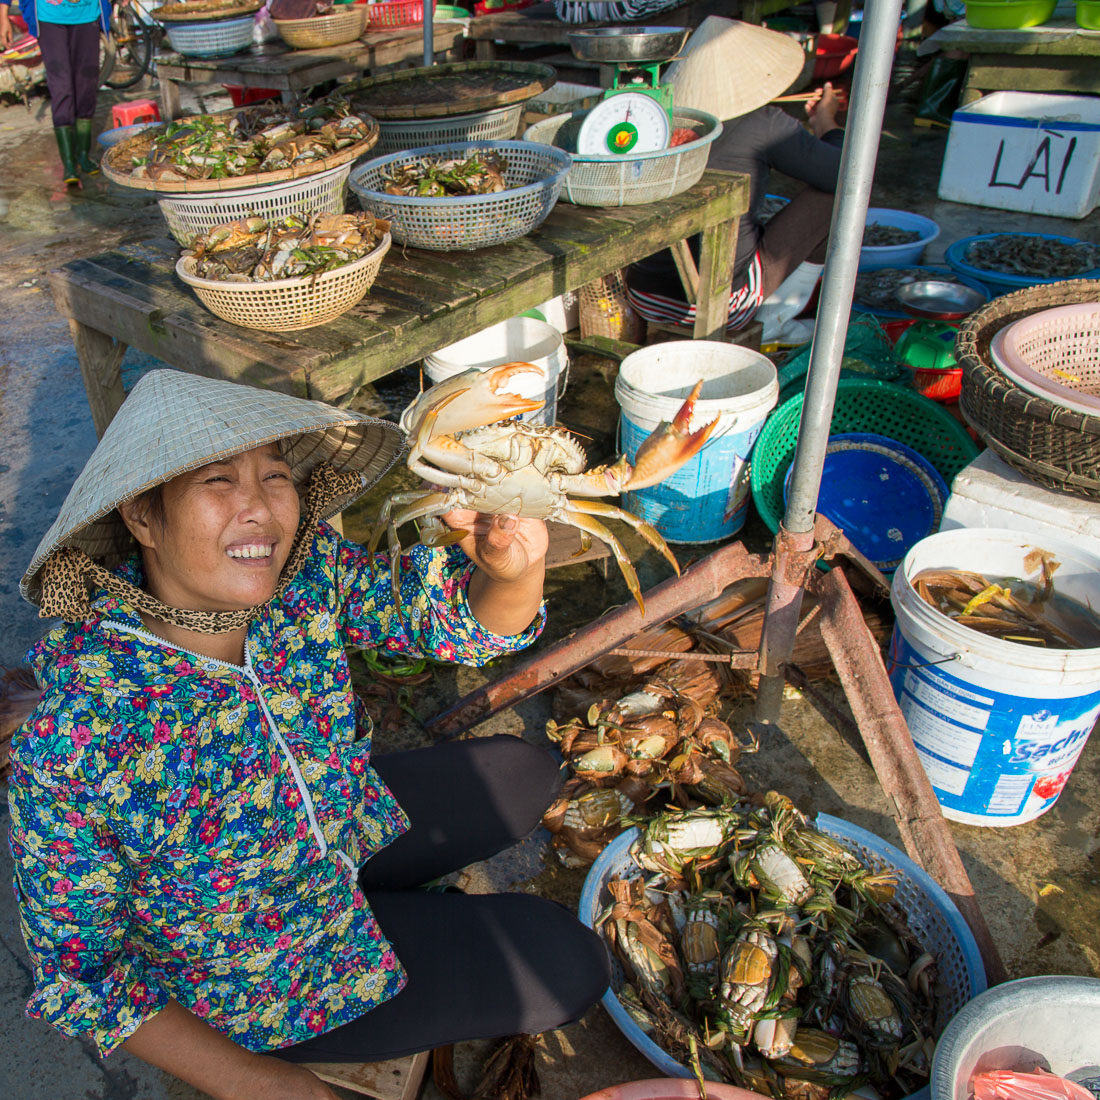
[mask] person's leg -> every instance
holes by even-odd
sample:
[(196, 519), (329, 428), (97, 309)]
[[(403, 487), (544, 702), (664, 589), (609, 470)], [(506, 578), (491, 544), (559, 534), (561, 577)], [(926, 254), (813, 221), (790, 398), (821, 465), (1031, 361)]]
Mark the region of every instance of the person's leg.
[(75, 111), (76, 155), (79, 169), (88, 174), (96, 174), (100, 169), (90, 155), (93, 119), (95, 114), (100, 64), (99, 52), (100, 30), (98, 22), (73, 26), (71, 38), (71, 57)]
[(509, 735), (451, 742), (423, 749), (377, 756), (370, 760), (411, 821), (409, 830), (366, 862), (360, 877), (363, 889), (402, 889), (418, 885), (492, 855), (517, 842), (532, 831), (561, 786), (560, 766), (548, 752)]
[(40, 22), (38, 37), (45, 69), (55, 136), (62, 164), (64, 183), (79, 186), (75, 147), (75, 121), (76, 101), (73, 82), (70, 45), (70, 26)]
[(578, 1020), (606, 989), (610, 974), (607, 952), (602, 939), (556, 902), (523, 894), (489, 895), (433, 894), (414, 891), (376, 891), (367, 898), (385, 935), (390, 939), (409, 977), (406, 986), (394, 997), (358, 1019), (315, 1038), (272, 1053), (291, 1061), (379, 1061), (466, 1040), (495, 1038), (518, 1033), (537, 1034)]
[(780, 211), (770, 219), (764, 227), (760, 253), (763, 280), (762, 295), (766, 300), (802, 262), (823, 263), (828, 236), (834, 195), (807, 186)]

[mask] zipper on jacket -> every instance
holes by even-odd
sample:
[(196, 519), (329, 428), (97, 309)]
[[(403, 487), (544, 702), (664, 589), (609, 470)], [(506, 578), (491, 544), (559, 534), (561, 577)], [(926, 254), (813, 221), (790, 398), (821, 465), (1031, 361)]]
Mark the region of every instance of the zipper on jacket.
[[(290, 770), (304, 807), (312, 834), (323, 858), (329, 854), (329, 846), (318, 823), (314, 804), (295, 757), (281, 734), (266, 702), (263, 692), (263, 686), (253, 667), (247, 638), (244, 647), (245, 663), (241, 665), (200, 654), (166, 641), (151, 633), (124, 623), (107, 619), (103, 624), (135, 635), (151, 643), (172, 648), (201, 662), (232, 670), (242, 674), (252, 685), (271, 734), (278, 745)], [(354, 873), (359, 869), (354, 861), (341, 849), (333, 849), (334, 854)]]

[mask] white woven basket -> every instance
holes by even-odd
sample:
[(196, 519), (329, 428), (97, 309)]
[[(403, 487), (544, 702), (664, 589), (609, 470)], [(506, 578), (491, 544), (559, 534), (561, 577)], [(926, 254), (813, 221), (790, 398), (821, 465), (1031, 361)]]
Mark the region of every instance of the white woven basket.
[(315, 175), (266, 186), (247, 188), (237, 192), (221, 192), (205, 196), (185, 195), (161, 198), (158, 202), (173, 237), (183, 246), (189, 247), (196, 236), (218, 225), (244, 217), (259, 216), (271, 221), (296, 213), (343, 213), (345, 208), (346, 185), (352, 161)]
[(221, 21), (190, 24), (166, 24), (165, 29), (168, 40), (173, 50), (183, 55), (201, 58), (214, 58), (232, 55), (250, 47), (253, 40), (254, 17), (249, 15), (242, 18)]
[(571, 153), (573, 164), (561, 197), (576, 205), (605, 206), (638, 205), (665, 199), (681, 193), (697, 183), (706, 167), (711, 144), (722, 132), (722, 124), (716, 117), (705, 112), (678, 107), (674, 111), (675, 127), (693, 129), (699, 136), (687, 144), (647, 153), (616, 155), (580, 155), (575, 152), (577, 135), (587, 111), (560, 114), (533, 124), (523, 133), (523, 140), (555, 146)]
[(180, 279), (193, 288), (202, 303), (212, 312), (226, 321), (245, 327), (275, 332), (306, 329), (334, 320), (357, 303), (369, 290), (391, 245), (391, 234), (386, 232), (381, 242), (368, 254), (353, 262), (317, 276), (261, 282), (230, 282), (200, 278), (194, 274), (195, 260), (190, 256), (182, 256), (176, 264), (176, 272)]
[(273, 20), (284, 42), (293, 49), (321, 48), (343, 44), (356, 40), (363, 34), (368, 22), (368, 5), (349, 4), (330, 14), (290, 20)]
[(524, 106), (523, 102), (499, 108), (463, 115), (425, 119), (379, 119), (380, 137), (373, 155), (395, 153), (422, 146), (467, 141), (510, 140), (515, 138)]
[(994, 336), (990, 349), (992, 358), (1001, 371), (1025, 391), (1088, 416), (1100, 416), (1100, 302), (1087, 302), (1048, 309), (1029, 315), (1002, 329)]

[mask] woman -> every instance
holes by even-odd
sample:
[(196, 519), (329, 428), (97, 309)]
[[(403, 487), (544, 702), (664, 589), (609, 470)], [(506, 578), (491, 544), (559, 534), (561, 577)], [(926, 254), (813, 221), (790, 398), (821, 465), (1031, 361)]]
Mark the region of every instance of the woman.
[[(92, 128), (100, 70), (100, 32), (109, 33), (110, 0), (32, 0), (19, 8), (30, 33), (38, 38), (45, 67), (55, 136), (62, 163), (65, 186), (80, 186), (79, 173), (97, 174), (100, 168), (90, 157)], [(13, 30), (9, 15), (11, 0), (0, 0), (0, 49), (11, 45)]]
[(450, 513), (467, 534), (447, 551), (418, 547), (403, 560), (400, 609), (391, 600), (388, 560), (341, 539), (322, 521), (361, 495), (401, 455), (403, 436), (391, 424), (293, 397), (157, 370), (136, 385), (85, 467), (28, 569), (21, 590), (48, 615), (68, 620), (31, 651), (44, 698), (12, 744), (12, 841), (23, 930), (37, 985), (27, 1010), (67, 1034), (89, 1036), (104, 1055), (119, 1046), (218, 1098), (334, 1098), (300, 1062), (380, 1060), (465, 1039), (546, 1030), (578, 1018), (607, 986), (607, 960), (601, 942), (562, 908), (528, 895), (468, 896), (413, 888), (505, 847), (532, 829), (556, 791), (558, 770), (550, 755), (513, 737), (495, 737), (370, 759), (370, 723), (352, 692), (345, 647), (376, 647), (474, 664), (528, 645), (539, 634), (546, 532), (541, 521)]
[[(734, 332), (750, 324), (760, 307), (799, 267), (806, 283), (804, 305), (823, 266), (844, 131), (836, 125), (839, 103), (829, 82), (806, 103), (810, 131), (780, 108), (766, 105), (798, 77), (804, 62), (802, 49), (793, 39), (771, 30), (709, 16), (686, 46), (684, 59), (673, 63), (667, 77), (678, 105), (698, 107), (723, 118), (723, 131), (711, 146), (708, 168), (745, 173), (749, 178), (749, 208), (739, 223), (726, 331)], [(671, 253), (666, 250), (627, 268), (628, 299), (637, 312), (648, 321), (692, 327), (696, 309), (686, 301)], [(764, 225), (756, 216), (773, 168), (808, 186)], [(699, 252), (697, 237), (689, 243), (697, 261)]]

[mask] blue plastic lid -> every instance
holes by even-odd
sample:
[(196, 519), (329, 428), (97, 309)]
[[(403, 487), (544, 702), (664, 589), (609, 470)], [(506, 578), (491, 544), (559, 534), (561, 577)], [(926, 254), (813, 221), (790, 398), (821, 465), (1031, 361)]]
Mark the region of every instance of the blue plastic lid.
[[(829, 436), (817, 511), (843, 530), (851, 543), (883, 572), (893, 572), (913, 545), (938, 530), (948, 492), (945, 481), (929, 461), (913, 449), (887, 437), (866, 433), (848, 433)], [(783, 487), (785, 500), (791, 474), (790, 468)]]

